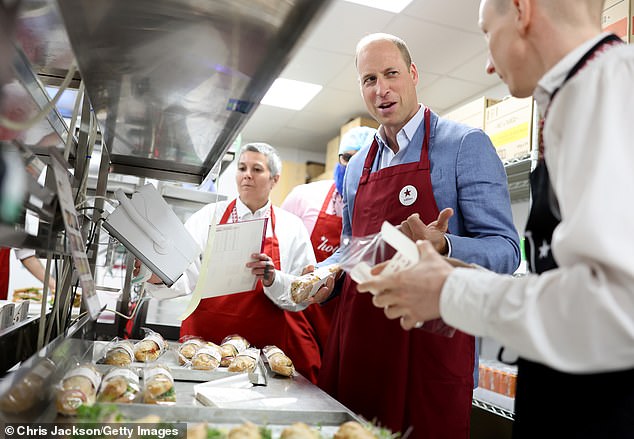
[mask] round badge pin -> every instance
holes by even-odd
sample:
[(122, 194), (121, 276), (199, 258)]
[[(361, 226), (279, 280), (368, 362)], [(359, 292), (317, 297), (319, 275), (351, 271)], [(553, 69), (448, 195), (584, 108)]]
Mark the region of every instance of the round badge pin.
[(410, 206), (416, 201), (417, 197), (417, 189), (411, 185), (407, 185), (400, 190), (399, 196), (399, 200), (402, 205), (406, 206)]

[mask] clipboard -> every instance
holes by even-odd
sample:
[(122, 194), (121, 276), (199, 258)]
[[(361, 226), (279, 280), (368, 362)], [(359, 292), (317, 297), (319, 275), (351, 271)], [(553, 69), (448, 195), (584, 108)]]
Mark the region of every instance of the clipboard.
[(215, 217), (209, 229), (208, 238), (201, 265), (198, 281), (187, 309), (179, 319), (184, 320), (194, 311), (202, 299), (227, 295), (253, 290), (256, 285), (257, 279), (246, 266), (246, 263), (252, 260), (251, 253), (262, 253), (266, 236), (268, 218), (223, 224), (215, 224)]

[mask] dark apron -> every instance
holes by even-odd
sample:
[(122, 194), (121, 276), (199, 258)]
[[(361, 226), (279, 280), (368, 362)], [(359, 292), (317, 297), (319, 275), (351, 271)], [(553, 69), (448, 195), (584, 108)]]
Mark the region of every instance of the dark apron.
[[(276, 345), (291, 358), (297, 370), (308, 379), (315, 383), (320, 364), (320, 354), (312, 329), (302, 312), (289, 312), (278, 307), (265, 295), (261, 281), (258, 281), (255, 290), (217, 297), (202, 299), (195, 311), (181, 323), (180, 336), (189, 335), (199, 336), (209, 341), (220, 343), (226, 335), (238, 334), (244, 337), (253, 345), (259, 348), (269, 345)], [(275, 216), (272, 206), (270, 218), (274, 236), (265, 239), (263, 252), (272, 257), (276, 269), (280, 271), (280, 256), (279, 243), (275, 233)], [(219, 224), (226, 224), (236, 203), (235, 199), (228, 206)]]
[[(530, 439), (547, 437), (572, 439), (625, 438), (634, 438), (634, 370), (593, 374), (574, 374), (558, 371), (544, 365), (519, 357), (518, 362), (518, 372), (513, 437)], [(526, 226), (526, 254), (529, 270), (538, 274), (558, 267), (550, 249), (553, 231), (561, 220), (558, 203), (552, 188), (546, 163), (541, 157), (530, 178), (533, 201)], [(587, 53), (571, 71), (562, 85), (584, 67), (597, 52), (622, 41), (611, 34), (601, 41)], [(552, 99), (559, 89), (553, 93)]]
[(10, 254), (11, 248), (5, 247), (0, 247), (0, 299), (5, 301), (8, 297), (9, 281), (10, 265)]
[[(333, 254), (339, 246), (342, 227), (342, 217), (335, 215), (327, 214), (328, 207), (331, 202), (334, 195), (335, 187), (334, 182), (323, 203), (311, 235), (311, 241), (317, 262), (321, 262)], [(314, 329), (321, 353), (323, 354), (330, 331), (332, 322), (339, 299), (336, 297), (323, 305), (312, 305), (304, 310), (304, 314)]]
[[(410, 438), (468, 438), (472, 397), (474, 354), (474, 338), (458, 331), (450, 338), (421, 330), (404, 331), (398, 320), (388, 320), (382, 310), (373, 306), (371, 294), (359, 294), (354, 283), (348, 275), (344, 282), (338, 308), (320, 374), (320, 386), (353, 411), (396, 432), (404, 433), (411, 428)], [(385, 168), (374, 172), (370, 172), (378, 150), (377, 140), (373, 142), (365, 162), (354, 205), (352, 225), (352, 234), (357, 237), (378, 233), (384, 220), (397, 225), (411, 214), (419, 213), (422, 221), (428, 223), (437, 219), (439, 212), (432, 190), (429, 155), (431, 111), (425, 109), (424, 139), (422, 127), (418, 129), (409, 147), (422, 142), (422, 148), (419, 161)], [(406, 186), (413, 186), (418, 194), (412, 205), (404, 205), (399, 200), (399, 192), (405, 192)]]

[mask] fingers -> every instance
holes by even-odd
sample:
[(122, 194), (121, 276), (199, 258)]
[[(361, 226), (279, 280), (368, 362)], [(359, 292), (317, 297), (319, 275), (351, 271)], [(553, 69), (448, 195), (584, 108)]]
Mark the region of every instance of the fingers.
[(436, 221), (438, 229), (444, 231), (448, 230), (448, 224), (449, 220), (453, 215), (453, 209), (451, 208), (444, 208), (439, 214), (437, 221)]
[(258, 278), (262, 279), (264, 285), (268, 287), (272, 284), (275, 278), (275, 265), (271, 257), (263, 253), (259, 254), (255, 253), (250, 256), (255, 260), (247, 263), (246, 266), (251, 269), (252, 273)]
[(315, 266), (313, 265), (308, 265), (304, 267), (301, 274), (303, 275), (309, 273), (314, 272), (315, 268)]

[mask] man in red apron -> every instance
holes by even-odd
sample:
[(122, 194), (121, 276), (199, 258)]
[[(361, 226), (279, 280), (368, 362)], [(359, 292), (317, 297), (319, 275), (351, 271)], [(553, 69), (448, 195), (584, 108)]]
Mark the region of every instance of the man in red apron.
[[(221, 224), (267, 217), (267, 233), (262, 254), (258, 254), (247, 265), (259, 279), (254, 290), (224, 296), (203, 299), (193, 313), (182, 322), (180, 334), (199, 336), (219, 344), (226, 335), (238, 334), (244, 337), (253, 345), (259, 348), (273, 344), (283, 350), (292, 360), (297, 370), (308, 379), (315, 382), (320, 365), (320, 354), (313, 330), (302, 312), (293, 312), (282, 309), (282, 292), (288, 290), (284, 285), (286, 273), (299, 275), (303, 266), (315, 263), (308, 235), (300, 220), (293, 215), (280, 209), (273, 208), (269, 200), (270, 191), (278, 180), (281, 169), (281, 162), (274, 149), (267, 144), (245, 144), (240, 151), (236, 176), (239, 197), (231, 201), (208, 205), (193, 215), (185, 224), (186, 228), (203, 249), (206, 245), (207, 232), (216, 211)], [(186, 291), (193, 291), (198, 278), (201, 262), (196, 260), (174, 286), (178, 289), (184, 286)]]
[[(343, 231), (357, 237), (378, 233), (384, 220), (397, 225), (416, 213), (426, 225), (439, 219), (440, 209), (452, 208), (455, 213), (446, 226), (436, 233), (432, 243), (439, 251), (510, 273), (519, 264), (519, 239), (513, 224), (504, 168), (484, 132), (440, 118), (418, 102), (416, 94), (418, 72), (403, 41), (390, 35), (376, 34), (364, 38), (357, 47), (357, 66), (362, 93), (369, 111), (382, 124), (371, 147), (362, 149), (348, 164), (344, 192)], [(383, 311), (373, 306), (370, 295), (359, 294), (353, 281), (346, 276), (341, 292), (340, 301), (319, 379), (319, 385), (352, 410), (368, 419), (413, 438), (469, 438), (475, 346), (474, 338), (458, 331), (451, 337), (420, 330), (405, 332), (397, 322), (386, 319)]]
[[(593, 0), (553, 0), (545, 2), (514, 2), (510, 0), (481, 0), (479, 24), (486, 36), (489, 48), (488, 74), (499, 74), (515, 97), (534, 97), (541, 115), (536, 165), (530, 176), (532, 200), (525, 231), (527, 260), (531, 274), (517, 279), (479, 270), (452, 268), (424, 243), (420, 245), (421, 262), (397, 278), (386, 274), (358, 287), (375, 293), (374, 305), (388, 308), (387, 316), (403, 319), (404, 327), (412, 327), (412, 322), (442, 317), (457, 327), (475, 334), (487, 334), (519, 354), (513, 438), (633, 438), (634, 434), (634, 268), (632, 261), (634, 209), (622, 192), (634, 186), (632, 135), (632, 121), (625, 109), (634, 108), (634, 94), (630, 93), (634, 67), (634, 48), (601, 28), (602, 2)], [(597, 227), (608, 219), (608, 227)]]
[[(343, 135), (339, 145), (339, 151), (338, 162), (334, 172), (334, 180), (323, 180), (297, 186), (291, 191), (280, 207), (301, 218), (310, 234), (311, 241), (317, 262), (321, 262), (331, 256), (339, 247), (342, 224), (343, 199), (342, 194), (345, 169), (350, 158), (362, 147), (370, 144), (376, 132), (374, 128), (364, 126), (352, 128)], [(303, 312), (315, 331), (322, 355), (324, 351), (338, 302), (337, 297), (321, 305), (313, 305), (306, 308)]]

